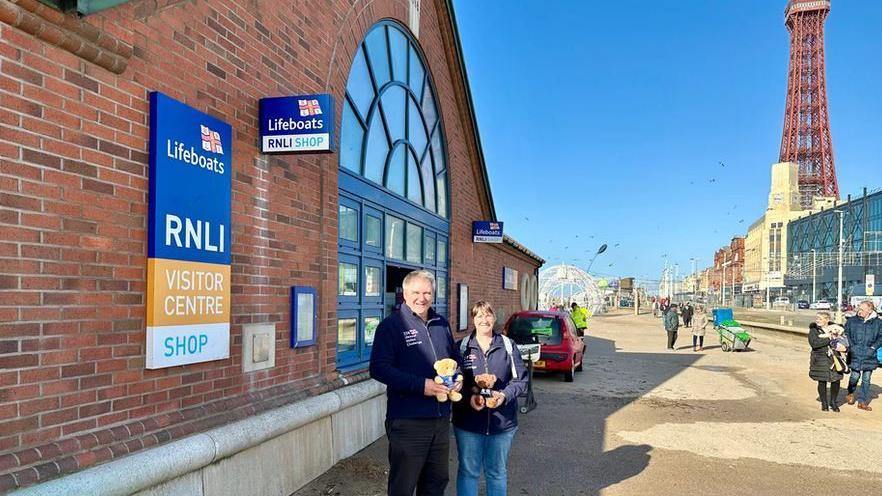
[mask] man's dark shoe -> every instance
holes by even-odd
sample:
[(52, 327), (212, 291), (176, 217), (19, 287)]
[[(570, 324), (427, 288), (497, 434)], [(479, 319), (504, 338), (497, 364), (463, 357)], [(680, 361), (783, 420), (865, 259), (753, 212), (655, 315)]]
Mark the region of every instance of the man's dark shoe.
[(854, 405), (855, 401), (854, 394), (852, 393), (848, 393), (846, 397), (848, 405)]
[(840, 410), (838, 406), (834, 405), (832, 405), (831, 408), (832, 411), (838, 413), (840, 412)]

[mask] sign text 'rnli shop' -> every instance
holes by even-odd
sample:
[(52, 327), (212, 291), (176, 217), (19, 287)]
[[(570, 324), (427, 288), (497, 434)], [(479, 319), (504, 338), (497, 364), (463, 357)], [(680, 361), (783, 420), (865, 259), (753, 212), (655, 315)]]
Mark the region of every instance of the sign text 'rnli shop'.
[(259, 101), (261, 153), (331, 152), (333, 152), (334, 101), (329, 94), (310, 95), (264, 98)]
[(147, 337), (146, 368), (153, 369), (228, 358), (230, 353), (230, 249), (232, 129), (230, 125), (158, 92), (150, 93), (150, 167), (147, 292)]

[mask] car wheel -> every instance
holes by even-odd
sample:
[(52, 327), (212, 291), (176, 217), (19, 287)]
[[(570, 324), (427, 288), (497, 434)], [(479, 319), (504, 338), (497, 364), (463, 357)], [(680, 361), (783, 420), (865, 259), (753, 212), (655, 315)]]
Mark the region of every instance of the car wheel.
[(729, 351), (729, 347), (728, 343), (724, 342), (722, 343), (721, 344), (721, 349), (723, 352), (727, 352)]
[(575, 364), (573, 360), (573, 364), (571, 366), (571, 370), (567, 372), (564, 373), (564, 378), (565, 382), (573, 382), (574, 380), (574, 376)]
[(582, 372), (583, 370), (584, 358), (584, 354), (583, 354), (577, 367), (574, 368), (575, 372)]

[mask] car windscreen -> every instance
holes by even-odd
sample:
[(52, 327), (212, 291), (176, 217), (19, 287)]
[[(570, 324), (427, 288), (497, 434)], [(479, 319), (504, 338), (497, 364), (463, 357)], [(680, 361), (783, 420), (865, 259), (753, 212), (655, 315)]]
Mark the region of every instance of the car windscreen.
[(513, 317), (509, 325), (508, 332), (509, 337), (519, 344), (533, 344), (537, 343), (545, 345), (553, 345), (560, 344), (562, 340), (561, 323), (556, 317), (525, 316)]

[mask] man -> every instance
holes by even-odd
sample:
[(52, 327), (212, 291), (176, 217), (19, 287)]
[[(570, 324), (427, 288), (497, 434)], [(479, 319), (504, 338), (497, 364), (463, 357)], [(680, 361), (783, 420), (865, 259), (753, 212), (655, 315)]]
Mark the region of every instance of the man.
[(849, 405), (853, 405), (855, 401), (855, 391), (859, 380), (862, 384), (857, 396), (858, 408), (867, 411), (873, 410), (868, 404), (872, 373), (879, 365), (876, 351), (882, 344), (882, 322), (877, 315), (872, 301), (868, 300), (860, 303), (856, 316), (846, 319), (845, 334), (849, 342), (850, 360), (848, 365), (852, 371), (849, 378), (847, 400)]
[(576, 327), (577, 331), (582, 331), (582, 335), (584, 332), (587, 327), (587, 321), (588, 317), (586, 309), (579, 306), (576, 302), (572, 302), (571, 307), (571, 315), (574, 323)]
[(664, 326), (668, 336), (667, 343), (667, 350), (674, 350), (674, 345), (676, 341), (679, 324), (679, 317), (677, 311), (677, 304), (673, 304), (665, 311), (663, 318)]
[(389, 444), (389, 459), (388, 496), (413, 496), (415, 488), (417, 496), (442, 496), (448, 481), (450, 402), (439, 402), (435, 395), (449, 393), (450, 389), (434, 382), (434, 361), (450, 357), (462, 363), (447, 321), (431, 309), (434, 293), (434, 276), (428, 271), (415, 271), (408, 274), (403, 281), (404, 303), (398, 311), (385, 318), (377, 328), (370, 361), (370, 376), (387, 385), (387, 408), (385, 426)]
[(682, 310), (682, 314), (684, 326), (685, 327), (690, 329), (691, 325), (693, 314), (693, 308), (691, 302), (687, 302)]

